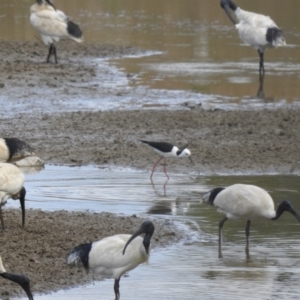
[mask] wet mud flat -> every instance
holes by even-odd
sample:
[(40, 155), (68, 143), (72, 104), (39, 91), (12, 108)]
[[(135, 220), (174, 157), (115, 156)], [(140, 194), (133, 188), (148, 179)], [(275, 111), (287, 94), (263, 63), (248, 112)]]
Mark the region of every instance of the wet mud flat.
[[(149, 147), (140, 143), (138, 139), (169, 141), (181, 147), (188, 144), (193, 156), (195, 164), (191, 165), (187, 159), (169, 160), (168, 171), (173, 172), (205, 174), (235, 173), (273, 173), (288, 174), (299, 173), (300, 167), (299, 159), (300, 119), (299, 108), (284, 108), (241, 111), (229, 111), (212, 108), (208, 110), (203, 109), (200, 103), (191, 105), (182, 98), (183, 108), (175, 111), (153, 109), (98, 111), (86, 111), (66, 112), (61, 101), (70, 101), (79, 94), (84, 99), (105, 97), (112, 100), (116, 93), (121, 100), (128, 92), (128, 85), (120, 86), (116, 89), (111, 86), (104, 89), (97, 85), (97, 80), (106, 76), (107, 69), (101, 68), (87, 58), (109, 58), (143, 54), (143, 50), (128, 46), (77, 44), (70, 41), (61, 41), (58, 45), (59, 64), (45, 64), (48, 49), (39, 41), (26, 43), (2, 41), (0, 47), (0, 95), (10, 102), (8, 106), (13, 117), (0, 112), (0, 136), (23, 138), (34, 147), (37, 154), (49, 164), (85, 165), (92, 164), (105, 166), (112, 165), (146, 169), (151, 168), (157, 156)], [(44, 100), (57, 107), (56, 113), (51, 112), (51, 108), (42, 105)], [(42, 113), (31, 113), (31, 109), (40, 104), (42, 108)], [(142, 97), (150, 98), (152, 91), (146, 89)], [(26, 103), (26, 110), (20, 109), (22, 102)]]
[[(145, 220), (134, 215), (130, 216), (115, 215), (108, 213), (72, 212), (62, 211), (50, 212), (46, 212), (39, 210), (27, 210), (26, 225), (23, 230), (20, 225), (21, 217), (20, 211), (16, 209), (9, 209), (4, 212), (5, 223), (7, 228), (5, 232), (0, 232), (0, 253), (5, 267), (8, 272), (26, 274), (30, 279), (33, 293), (47, 293), (90, 282), (93, 280), (101, 280), (101, 275), (86, 274), (83, 269), (71, 267), (66, 264), (66, 256), (71, 249), (82, 243), (88, 243), (92, 241), (96, 241), (105, 237), (120, 233), (132, 234), (140, 225)], [(155, 226), (155, 232), (151, 241), (152, 249), (158, 247), (163, 247), (175, 242), (183, 238), (183, 233), (178, 230), (175, 225), (168, 221), (151, 219)], [(0, 299), (10, 299), (12, 296), (24, 294), (23, 290), (17, 285), (1, 278)]]
[(13, 119), (2, 119), (0, 125), (0, 132), (5, 136), (16, 136), (29, 142), (35, 149), (36, 154), (50, 164), (86, 165), (90, 164), (106, 166), (114, 165), (142, 169), (150, 171), (153, 164), (158, 157), (149, 146), (142, 144), (139, 139), (159, 141), (169, 141), (175, 143), (180, 147), (187, 145), (192, 153), (194, 165), (187, 159), (168, 159), (168, 171), (172, 172), (206, 174), (269, 173), (292, 174), (299, 173), (300, 115), (297, 109), (286, 109), (251, 111), (228, 111), (214, 110), (208, 111), (201, 109), (186, 109), (174, 111), (153, 110), (90, 112), (80, 112), (56, 114), (45, 114), (38, 116), (23, 113)]

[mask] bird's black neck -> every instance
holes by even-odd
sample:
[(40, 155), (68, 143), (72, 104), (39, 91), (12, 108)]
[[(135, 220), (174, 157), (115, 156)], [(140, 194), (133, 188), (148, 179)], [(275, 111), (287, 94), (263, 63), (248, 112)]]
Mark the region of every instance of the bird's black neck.
[(208, 202), (210, 205), (214, 205), (214, 201), (216, 197), (219, 193), (225, 189), (226, 188), (221, 187), (217, 187), (219, 188), (216, 188), (212, 190), (211, 191)]
[(232, 0), (221, 0), (221, 2), (220, 3), (222, 8), (223, 8), (224, 10), (225, 6), (230, 6), (228, 7), (234, 11), (236, 11), (238, 7)]
[(293, 207), (291, 203), (287, 200), (283, 200), (279, 205), (276, 212), (276, 216), (270, 220), (277, 220), (283, 213), (283, 212), (287, 211), (289, 212), (296, 217), (296, 218), (300, 223), (300, 216)]
[(146, 233), (143, 240), (143, 244), (145, 248), (147, 254), (149, 254), (149, 250), (151, 238), (153, 234), (154, 230), (152, 232)]

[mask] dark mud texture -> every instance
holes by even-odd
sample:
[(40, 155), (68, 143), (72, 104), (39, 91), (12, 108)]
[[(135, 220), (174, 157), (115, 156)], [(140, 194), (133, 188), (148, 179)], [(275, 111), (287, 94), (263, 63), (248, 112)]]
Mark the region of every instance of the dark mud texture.
[[(6, 272), (26, 274), (30, 279), (33, 293), (46, 293), (50, 291), (55, 291), (101, 279), (101, 275), (86, 274), (84, 270), (80, 268), (71, 267), (66, 264), (66, 256), (71, 249), (80, 244), (99, 240), (105, 237), (121, 233), (131, 234), (138, 229), (144, 220), (135, 216), (118, 216), (108, 213), (95, 213), (83, 212), (71, 213), (64, 211), (48, 212), (44, 212), (40, 210), (27, 210), (26, 225), (23, 230), (20, 226), (21, 214), (19, 210), (13, 209), (11, 210), (6, 210), (4, 215), (7, 231), (0, 233), (0, 252)], [(182, 237), (182, 233), (178, 232), (172, 222), (152, 220), (155, 226), (155, 232), (151, 241), (152, 248), (165, 246), (180, 240)], [(16, 284), (0, 277), (0, 299), (9, 299), (13, 296), (18, 295), (25, 295), (24, 291)], [(113, 295), (113, 279), (112, 281), (112, 297)]]

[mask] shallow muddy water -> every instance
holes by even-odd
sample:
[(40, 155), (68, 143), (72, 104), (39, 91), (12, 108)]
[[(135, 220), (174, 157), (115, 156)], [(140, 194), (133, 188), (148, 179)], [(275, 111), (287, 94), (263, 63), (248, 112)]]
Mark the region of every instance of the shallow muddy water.
[[(146, 1), (130, 0), (125, 1), (119, 0), (88, 0), (84, 1), (74, 0), (62, 0), (54, 2), (57, 6), (71, 16), (83, 27), (86, 42), (97, 43), (108, 43), (120, 45), (128, 45), (152, 51), (153, 55), (137, 58), (127, 58), (111, 62), (126, 74), (130, 74), (127, 78), (129, 86), (145, 86), (157, 89), (182, 90), (203, 94), (224, 96), (224, 102), (253, 105), (274, 103), (278, 105), (285, 105), (289, 103), (299, 102), (300, 87), (298, 83), (300, 63), (299, 48), (300, 21), (298, 17), (300, 7), (299, 0), (286, 0), (283, 7), (282, 0), (254, 0), (250, 2), (245, 0), (236, 1), (240, 6), (246, 10), (262, 13), (271, 16), (284, 31), (288, 45), (284, 48), (267, 50), (265, 58), (266, 75), (264, 85), (264, 97), (260, 101), (255, 100), (259, 85), (258, 80), (258, 56), (255, 50), (242, 44), (234, 28), (217, 1), (191, 0)], [(16, 0), (3, 0), (0, 5), (0, 18), (2, 25), (0, 29), (0, 38), (8, 40), (20, 40), (25, 41), (39, 39), (29, 23), (29, 7), (34, 1), (26, 0), (21, 2)], [(173, 95), (165, 95), (170, 103)], [(131, 106), (128, 102), (126, 107)], [(226, 97), (230, 97), (230, 101)]]
[[(137, 171), (128, 169), (84, 167), (67, 167), (47, 166), (39, 174), (26, 174), (27, 208), (40, 208), (44, 210), (55, 210), (59, 209), (76, 210), (105, 211), (116, 213), (146, 215), (163, 218), (181, 223), (181, 229), (186, 231), (186, 239), (180, 243), (164, 249), (156, 249), (152, 254), (149, 265), (140, 266), (121, 279), (121, 299), (298, 299), (299, 290), (299, 255), (300, 247), (299, 234), (300, 226), (292, 215), (286, 214), (276, 222), (261, 220), (252, 221), (250, 244), (250, 259), (247, 260), (244, 252), (245, 242), (244, 230), (246, 221), (228, 221), (223, 227), (223, 259), (218, 258), (217, 227), (223, 215), (216, 212), (214, 208), (200, 203), (201, 194), (215, 186), (224, 186), (239, 182), (259, 185), (269, 191), (276, 205), (283, 199), (289, 198), (299, 212), (300, 211), (299, 190), (299, 176), (214, 176), (210, 177), (170, 174), (170, 179), (166, 186), (164, 174), (159, 172), (154, 175), (155, 187), (150, 183), (148, 171)], [(104, 281), (70, 290), (48, 295), (35, 295), (35, 299), (88, 299), (113, 299), (113, 279), (108, 279)], [(15, 201), (9, 201), (8, 206), (19, 206)]]

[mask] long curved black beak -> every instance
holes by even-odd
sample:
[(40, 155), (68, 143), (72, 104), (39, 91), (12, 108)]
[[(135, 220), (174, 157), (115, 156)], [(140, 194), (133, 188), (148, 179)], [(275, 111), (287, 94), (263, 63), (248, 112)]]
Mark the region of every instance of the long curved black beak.
[(237, 24), (236, 20), (232, 17), (231, 12), (231, 10), (228, 4), (225, 4), (223, 8), (231, 21), (233, 21), (231, 22), (235, 25)]
[(25, 201), (26, 189), (23, 187), (20, 193), (20, 199), (19, 197), (22, 213), (22, 226), (24, 229), (25, 223)]
[(291, 206), (289, 210), (288, 210), (291, 214), (295, 216), (295, 217), (300, 223), (300, 216), (295, 209)]
[(154, 226), (152, 222), (150, 221), (146, 221), (144, 222), (143, 222), (140, 228), (130, 237), (125, 246), (123, 250), (123, 254), (124, 256), (127, 247), (130, 243), (133, 240), (140, 235), (144, 233), (146, 234), (143, 241), (145, 248), (148, 254), (149, 244), (150, 246), (150, 240), (153, 234), (154, 230)]
[(51, 1), (47, 0), (45, 0), (49, 5), (53, 7), (56, 12), (56, 8)]
[(142, 225), (130, 238), (127, 242), (123, 250), (123, 254), (124, 256), (127, 247), (130, 243), (133, 240), (141, 234), (145, 233), (144, 228), (142, 228)]
[(282, 214), (282, 213), (286, 211), (291, 213), (291, 214), (295, 216), (295, 217), (300, 223), (300, 216), (296, 210), (295, 210), (289, 200), (283, 200), (279, 205), (276, 212), (276, 216), (270, 220), (275, 220), (279, 218)]

